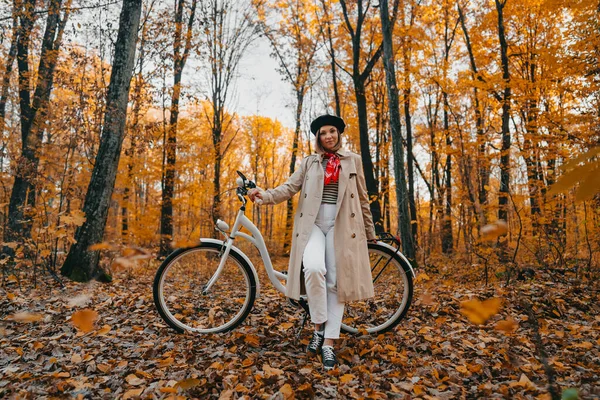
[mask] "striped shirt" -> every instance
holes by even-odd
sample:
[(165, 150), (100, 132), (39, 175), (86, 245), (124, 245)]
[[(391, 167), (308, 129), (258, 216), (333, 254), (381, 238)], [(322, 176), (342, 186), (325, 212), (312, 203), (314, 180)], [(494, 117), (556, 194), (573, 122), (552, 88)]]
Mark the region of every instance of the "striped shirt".
[[(322, 203), (333, 204), (337, 204), (338, 193), (338, 189), (339, 179), (338, 182), (326, 184), (323, 189)], [(328, 160), (327, 158), (323, 158), (322, 164), (324, 171), (325, 171)]]

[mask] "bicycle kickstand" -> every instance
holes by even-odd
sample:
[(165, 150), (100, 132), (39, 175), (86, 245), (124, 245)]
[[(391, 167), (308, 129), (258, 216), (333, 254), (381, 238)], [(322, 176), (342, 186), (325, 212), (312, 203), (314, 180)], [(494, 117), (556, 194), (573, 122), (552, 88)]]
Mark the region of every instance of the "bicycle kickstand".
[(306, 299), (303, 297), (298, 301), (298, 305), (304, 310), (304, 314), (302, 319), (302, 323), (296, 334), (296, 341), (298, 341), (299, 340), (307, 320), (310, 316), (310, 313)]
[(295, 336), (296, 336), (296, 341), (299, 341), (304, 327), (309, 316), (310, 315), (306, 312), (304, 312), (301, 325), (298, 330)]

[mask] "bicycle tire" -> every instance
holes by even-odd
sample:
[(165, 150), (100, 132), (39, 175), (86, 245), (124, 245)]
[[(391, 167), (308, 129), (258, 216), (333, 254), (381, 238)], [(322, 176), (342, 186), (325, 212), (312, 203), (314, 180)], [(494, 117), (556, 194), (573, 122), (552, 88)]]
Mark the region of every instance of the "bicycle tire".
[[(398, 253), (388, 247), (375, 243), (369, 243), (368, 246), (375, 289), (375, 297), (361, 302), (351, 302), (347, 304), (344, 318), (341, 329), (344, 333), (357, 334), (366, 332), (370, 334), (385, 333), (395, 328), (406, 315), (411, 305), (413, 294), (413, 276), (409, 265)], [(381, 314), (381, 307), (376, 306), (377, 302), (388, 304), (390, 309), (389, 316), (383, 317), (383, 322), (367, 323), (361, 322), (361, 317), (356, 310), (363, 308), (365, 311), (363, 319), (375, 319), (378, 313)], [(400, 283), (402, 284), (400, 296), (395, 295), (396, 290)], [(374, 261), (373, 257), (377, 259), (381, 258), (380, 261)], [(379, 263), (373, 266), (375, 262)]]
[[(243, 257), (236, 250), (231, 249), (226, 260), (225, 269), (208, 293), (203, 294), (199, 284), (192, 282), (196, 280), (206, 284), (216, 269), (211, 267), (207, 261), (209, 257), (213, 261), (220, 260), (221, 244), (204, 242), (197, 246), (176, 250), (167, 257), (157, 270), (153, 284), (153, 296), (155, 305), (160, 316), (169, 326), (179, 333), (186, 331), (201, 333), (220, 333), (232, 330), (244, 322), (251, 311), (256, 298), (257, 284), (251, 268)], [(188, 316), (196, 311), (207, 311), (208, 306), (200, 303), (210, 299), (203, 297), (213, 293), (215, 305), (208, 310), (208, 320), (215, 319), (215, 313), (219, 312), (218, 319), (222, 317), (224, 304), (230, 304), (237, 308), (234, 304), (243, 301), (240, 308), (224, 324), (210, 328), (202, 327), (198, 321), (186, 321), (194, 318)], [(245, 282), (245, 287), (237, 298), (230, 293), (218, 293), (219, 290), (235, 289), (240, 286), (240, 282)], [(176, 267), (183, 271), (186, 275), (178, 275), (176, 270), (172, 272)], [(190, 294), (185, 293), (175, 296), (189, 286)], [(231, 267), (233, 272), (240, 271), (241, 277), (232, 275)], [(196, 256), (186, 263), (181, 260)], [(192, 326), (190, 322), (196, 322), (199, 326)], [(235, 282), (227, 282), (235, 278)], [(185, 304), (186, 309), (180, 310)], [(169, 293), (165, 292), (167, 286)], [(218, 307), (222, 309), (215, 312)]]

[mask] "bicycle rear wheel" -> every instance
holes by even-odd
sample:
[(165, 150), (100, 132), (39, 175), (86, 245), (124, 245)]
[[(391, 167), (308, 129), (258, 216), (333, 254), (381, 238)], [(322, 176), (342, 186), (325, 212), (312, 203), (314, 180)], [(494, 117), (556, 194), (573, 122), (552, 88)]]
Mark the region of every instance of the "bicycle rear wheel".
[(364, 330), (369, 333), (381, 333), (391, 330), (404, 318), (412, 301), (413, 289), (412, 275), (409, 267), (403, 259), (396, 254), (394, 250), (379, 244), (369, 243), (368, 245), (375, 296), (366, 300), (346, 303), (344, 318), (342, 322), (342, 331), (349, 333), (358, 333)]
[(228, 255), (221, 273), (216, 281), (207, 293), (203, 293), (205, 286), (217, 270), (222, 257), (220, 244), (205, 242), (196, 247), (178, 250), (169, 255), (157, 271), (153, 286), (154, 301), (160, 315), (167, 324), (179, 332), (188, 331), (202, 333), (217, 333), (232, 330), (243, 322), (252, 309), (256, 295), (256, 281), (251, 269), (242, 256), (232, 249)]

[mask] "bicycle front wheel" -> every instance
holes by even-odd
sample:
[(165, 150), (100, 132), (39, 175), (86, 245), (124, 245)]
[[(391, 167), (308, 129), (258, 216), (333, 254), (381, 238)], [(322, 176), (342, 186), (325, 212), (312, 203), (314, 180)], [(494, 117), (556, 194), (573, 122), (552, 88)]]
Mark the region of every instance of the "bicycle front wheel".
[(366, 300), (346, 303), (345, 312), (342, 325), (342, 331), (349, 333), (357, 333), (365, 331), (371, 334), (385, 332), (394, 328), (405, 316), (412, 300), (413, 290), (413, 283), (410, 268), (406, 263), (394, 250), (376, 243), (369, 243), (368, 247), (374, 290), (374, 297)]
[(205, 242), (196, 247), (178, 250), (169, 255), (159, 268), (156, 274), (153, 287), (154, 302), (160, 315), (167, 324), (179, 332), (217, 333), (232, 330), (243, 322), (252, 309), (256, 295), (256, 281), (251, 268), (241, 255), (232, 249), (224, 261), (224, 266), (218, 278), (207, 293), (202, 292), (217, 270), (222, 258), (221, 244)]

